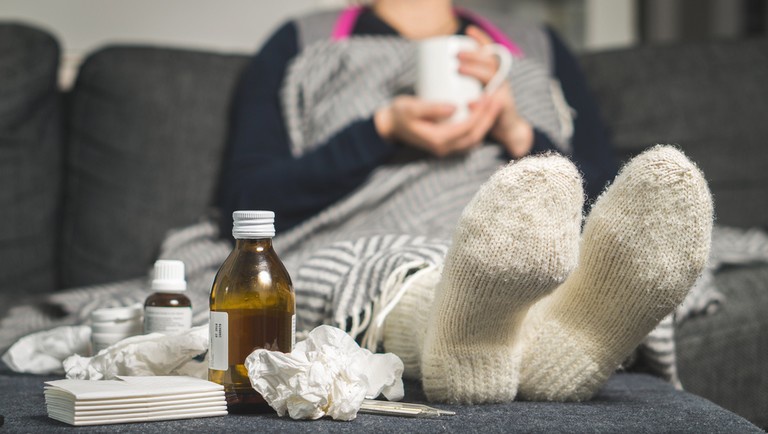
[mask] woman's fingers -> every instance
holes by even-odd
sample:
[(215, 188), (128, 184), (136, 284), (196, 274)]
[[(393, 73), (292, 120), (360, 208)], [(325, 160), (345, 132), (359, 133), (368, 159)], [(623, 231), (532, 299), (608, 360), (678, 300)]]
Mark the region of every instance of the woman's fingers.
[(444, 135), (445, 142), (443, 146), (448, 154), (463, 152), (476, 146), (482, 143), (482, 140), (492, 126), (495, 118), (493, 103), (488, 98), (483, 98), (475, 102), (468, 118), (462, 121), (447, 125), (443, 131), (449, 134)]
[(478, 50), (466, 51), (459, 52), (458, 58), (460, 63), (459, 73), (474, 77), (481, 81), (485, 85), (492, 79), (499, 67), (499, 62), (496, 56), (492, 52), (482, 49), (482, 47), (493, 43), (493, 40), (483, 31), (479, 28), (471, 25), (467, 29), (467, 35), (476, 41), (481, 48)]
[(464, 152), (480, 144), (493, 126), (503, 107), (503, 101), (493, 95), (485, 95), (470, 105), (470, 113), (467, 119), (455, 123), (447, 120), (455, 111), (455, 106), (450, 104), (427, 102), (414, 97), (401, 96), (396, 99), (392, 106), (392, 122), (394, 130), (393, 137), (423, 149), (439, 157), (443, 157), (451, 154)]
[[(461, 54), (459, 60), (460, 60), (459, 73), (465, 75), (475, 78), (485, 85), (493, 78), (497, 70), (497, 63), (494, 58), (479, 61), (469, 60), (463, 60)], [(469, 53), (464, 51), (463, 55)]]
[(456, 109), (455, 105), (447, 103), (430, 102), (411, 96), (401, 96), (396, 103), (401, 104), (403, 112), (409, 117), (415, 119), (423, 119), (435, 121), (440, 121), (448, 118), (454, 113)]
[(490, 44), (494, 42), (492, 38), (484, 31), (475, 25), (469, 25), (466, 30), (466, 34), (477, 42), (481, 46)]
[(470, 148), (480, 144), (493, 126), (502, 108), (502, 104), (497, 99), (489, 97), (484, 97), (472, 105), (472, 114), (469, 120), (471, 126), (465, 134), (457, 139), (453, 144), (454, 149), (461, 150)]

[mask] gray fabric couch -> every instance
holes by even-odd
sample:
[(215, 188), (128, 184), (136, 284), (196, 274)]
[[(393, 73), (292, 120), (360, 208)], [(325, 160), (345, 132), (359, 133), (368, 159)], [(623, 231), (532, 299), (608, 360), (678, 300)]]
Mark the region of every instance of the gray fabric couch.
[[(235, 82), (248, 57), (156, 47), (110, 46), (90, 54), (82, 66), (73, 90), (61, 95), (55, 85), (59, 50), (56, 40), (44, 31), (13, 23), (1, 23), (0, 34), (0, 312), (30, 297), (59, 289), (144, 275), (151, 265), (164, 233), (172, 228), (189, 224), (211, 210), (227, 128), (228, 112)], [(764, 77), (768, 76), (768, 40), (634, 49), (588, 55), (581, 59), (624, 159), (657, 142), (678, 143), (704, 169), (714, 192), (719, 223), (743, 226), (767, 226), (768, 184), (759, 164), (767, 160), (763, 145), (768, 129), (766, 102), (754, 96), (767, 94)], [(726, 408), (765, 428), (768, 424), (768, 376), (763, 371), (768, 364), (768, 321), (761, 311), (768, 306), (768, 266), (757, 266), (721, 272), (717, 281), (729, 299), (718, 313), (689, 320), (677, 329), (681, 375), (686, 390), (719, 404), (673, 389), (658, 379), (638, 374), (617, 374), (595, 400), (581, 404), (522, 403), (460, 411), (459, 418), (430, 425), (374, 417), (372, 425), (311, 424), (272, 425), (272, 430), (331, 430), (350, 429), (425, 430), (626, 431), (748, 431), (756, 428)], [(7, 430), (50, 430), (58, 425), (43, 416), (41, 378), (3, 374), (0, 413), (5, 416)], [(271, 417), (261, 420), (170, 422), (133, 429), (187, 429), (262, 428)], [(406, 397), (412, 400), (424, 399), (413, 386)]]
[[(514, 432), (537, 433), (650, 433), (667, 432), (699, 434), (704, 433), (761, 433), (761, 430), (744, 419), (696, 395), (677, 391), (660, 379), (643, 374), (620, 374), (611, 378), (597, 396), (585, 403), (555, 403), (523, 402), (473, 406), (439, 405), (442, 409), (456, 411), (456, 416), (444, 416), (438, 419), (423, 419), (361, 414), (352, 422), (341, 422), (325, 419), (314, 421), (295, 421), (288, 418), (279, 418), (276, 414), (238, 415), (231, 414), (223, 417), (77, 428), (46, 418), (42, 383), (53, 378), (24, 376), (0, 376), (0, 390), (11, 392), (0, 394), (0, 413), (5, 415), (6, 421), (2, 432), (70, 432), (74, 431), (159, 433), (178, 432), (220, 433), (227, 432), (324, 433), (425, 433), (429, 432), (484, 433), (505, 433)], [(412, 383), (406, 383), (406, 399), (410, 402), (426, 402), (420, 387)]]
[[(648, 47), (592, 54), (581, 58), (583, 67), (602, 109), (621, 157), (625, 160), (653, 143), (676, 143), (700, 166), (708, 180), (715, 202), (716, 223), (743, 228), (768, 228), (768, 121), (768, 38), (754, 40)], [(716, 275), (715, 282), (727, 300), (716, 314), (692, 318), (675, 330), (681, 381), (686, 390), (703, 396), (746, 417), (764, 428), (768, 428), (768, 314), (768, 266), (763, 264), (724, 270)]]

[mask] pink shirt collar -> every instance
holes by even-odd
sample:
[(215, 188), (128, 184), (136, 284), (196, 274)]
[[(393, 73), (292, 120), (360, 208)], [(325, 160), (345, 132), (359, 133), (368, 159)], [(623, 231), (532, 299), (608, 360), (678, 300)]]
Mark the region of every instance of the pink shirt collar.
[[(523, 57), (524, 54), (521, 48), (510, 39), (499, 29), (488, 20), (477, 14), (462, 8), (454, 8), (454, 11), (457, 16), (468, 19), (480, 27), (484, 31), (497, 43), (507, 48), (514, 57)], [(337, 19), (331, 36), (333, 40), (338, 41), (348, 38), (352, 33), (355, 24), (360, 15), (364, 10), (365, 6), (353, 6), (345, 9), (340, 13)]]

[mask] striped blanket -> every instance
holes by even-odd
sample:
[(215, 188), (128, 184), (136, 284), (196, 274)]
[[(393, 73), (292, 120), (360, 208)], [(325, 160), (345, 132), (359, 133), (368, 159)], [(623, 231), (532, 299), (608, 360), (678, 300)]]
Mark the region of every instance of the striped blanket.
[[(299, 330), (306, 330), (322, 322), (362, 332), (372, 309), (372, 303), (394, 270), (403, 264), (416, 268), (418, 262), (441, 264), (447, 245), (424, 237), (390, 236), (373, 236), (351, 242), (342, 242), (317, 251), (297, 270), (292, 272), (298, 303)], [(716, 226), (713, 233), (711, 254), (707, 269), (676, 312), (663, 320), (638, 348), (638, 352), (655, 373), (673, 382), (677, 382), (674, 351), (674, 326), (693, 316), (713, 314), (725, 300), (714, 285), (713, 277), (721, 266), (768, 262), (768, 234), (759, 230), (744, 230)], [(0, 350), (4, 351), (17, 339), (27, 334), (63, 325), (87, 324), (90, 313), (96, 308), (125, 306), (142, 302), (149, 293), (149, 276), (110, 284), (85, 287), (54, 294), (37, 303), (15, 306), (0, 322)], [(208, 298), (215, 272), (231, 250), (231, 245), (218, 237), (218, 224), (211, 221), (203, 221), (198, 224), (171, 232), (165, 240), (160, 257), (179, 259), (187, 264), (188, 296), (192, 299), (195, 326), (208, 322)], [(53, 307), (67, 315), (52, 315)]]

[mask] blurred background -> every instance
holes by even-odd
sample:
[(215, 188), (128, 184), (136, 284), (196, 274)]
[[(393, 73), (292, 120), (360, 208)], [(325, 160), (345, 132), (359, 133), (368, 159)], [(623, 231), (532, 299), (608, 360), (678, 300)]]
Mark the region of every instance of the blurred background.
[[(256, 0), (230, 0), (215, 2), (206, 0), (45, 0), (0, 0), (0, 20), (15, 19), (38, 25), (57, 35), (63, 50), (60, 83), (65, 88), (71, 84), (80, 62), (90, 51), (109, 43), (138, 43), (242, 53), (254, 52), (274, 28), (289, 17), (320, 8), (342, 7), (346, 0), (300, 0), (278, 1)], [(559, 32), (576, 52), (582, 52), (625, 47), (640, 44), (657, 44), (710, 39), (740, 38), (765, 34), (768, 23), (768, 0), (456, 0), (458, 5), (499, 10), (528, 19), (548, 23)]]

